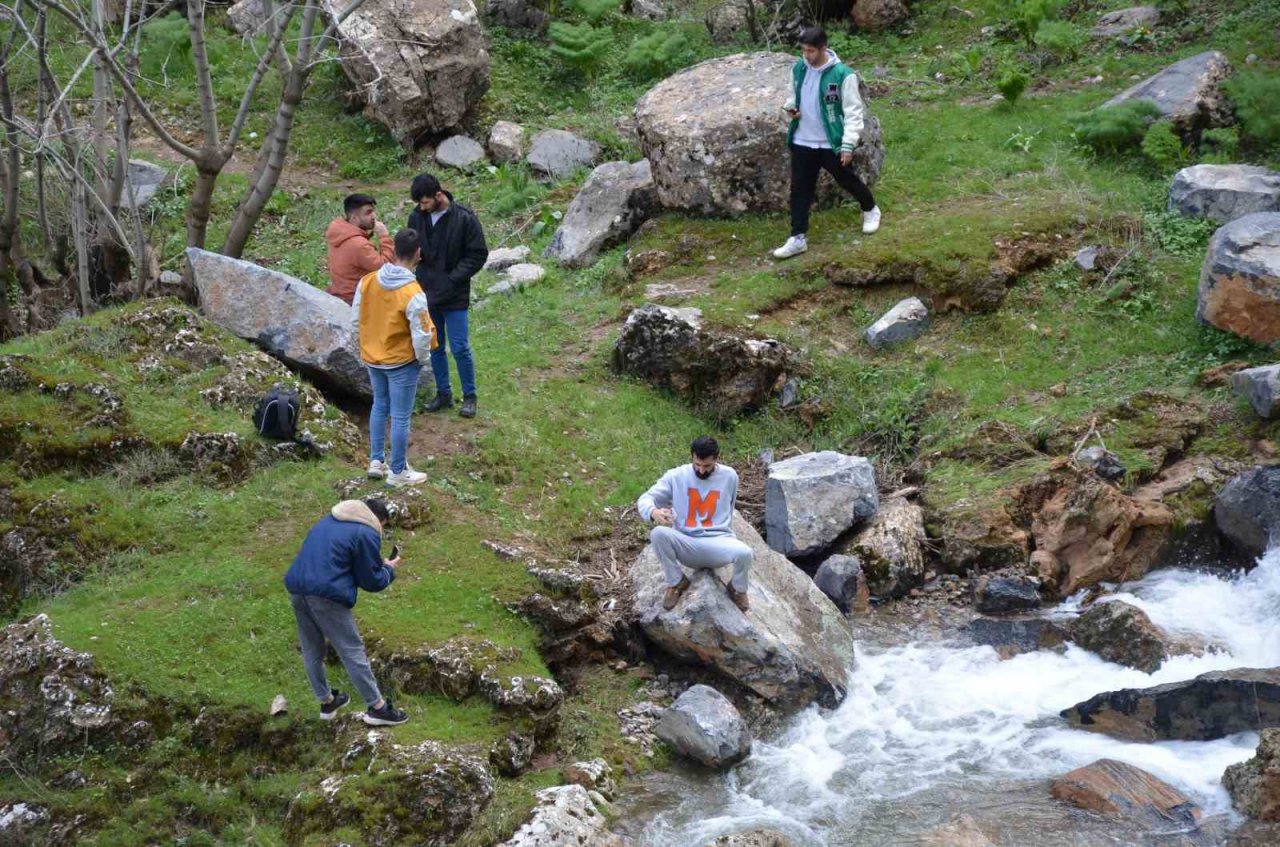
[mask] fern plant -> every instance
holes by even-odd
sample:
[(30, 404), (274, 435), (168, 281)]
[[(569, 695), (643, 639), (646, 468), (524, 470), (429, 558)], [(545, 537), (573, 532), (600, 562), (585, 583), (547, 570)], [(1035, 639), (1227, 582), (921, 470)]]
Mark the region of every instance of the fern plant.
[(606, 16), (619, 8), (622, 0), (571, 0), (571, 6), (592, 24), (597, 24)]
[(1148, 125), (1161, 113), (1155, 105), (1145, 100), (1131, 100), (1112, 107), (1098, 109), (1085, 115), (1076, 122), (1074, 136), (1079, 143), (1101, 153), (1118, 153), (1137, 148), (1145, 137)]
[(1040, 48), (1047, 51), (1060, 60), (1075, 60), (1088, 39), (1083, 30), (1070, 22), (1055, 20), (1044, 20), (1040, 24), (1034, 36), (1034, 43)]
[(593, 27), (589, 24), (580, 24), (576, 25), (553, 21), (549, 28), (549, 34), (552, 42), (551, 53), (562, 62), (578, 71), (585, 73), (598, 68), (613, 47), (613, 35), (610, 29)]
[(531, 176), (528, 168), (517, 164), (504, 164), (497, 167), (497, 175), (499, 186), (498, 193), (488, 205), (489, 209), (499, 217), (506, 217), (524, 210), (539, 200), (544, 190)]
[(1256, 71), (1237, 75), (1226, 82), (1224, 87), (1233, 104), (1241, 126), (1242, 134), (1246, 139), (1261, 146), (1267, 146), (1280, 143), (1280, 96), (1280, 74), (1274, 72)]
[(684, 63), (691, 44), (687, 36), (679, 31), (663, 30), (659, 29), (644, 37), (635, 40), (629, 48), (624, 61), (629, 72), (640, 79), (648, 79), (666, 74)]
[(1183, 147), (1181, 139), (1169, 121), (1158, 121), (1148, 128), (1140, 145), (1144, 156), (1149, 160), (1162, 172), (1168, 172), (1185, 164), (1188, 158), (1186, 149)]
[(997, 82), (997, 88), (1006, 101), (1011, 104), (1015, 103), (1024, 91), (1030, 81), (1026, 73), (1016, 69), (1011, 69), (1004, 72)]

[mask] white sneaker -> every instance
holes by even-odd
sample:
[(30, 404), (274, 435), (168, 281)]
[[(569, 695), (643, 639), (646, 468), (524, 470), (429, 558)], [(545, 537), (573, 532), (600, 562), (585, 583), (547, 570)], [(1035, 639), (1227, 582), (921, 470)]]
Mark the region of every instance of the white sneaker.
[(371, 460), (367, 470), (367, 477), (371, 479), (385, 479), (390, 472), (388, 466), (384, 461), (376, 460)]
[(386, 485), (393, 487), (412, 486), (421, 484), (427, 480), (427, 474), (415, 470), (406, 464), (405, 470), (399, 473), (390, 472), (386, 477)]
[(879, 229), (881, 220), (881, 212), (877, 206), (871, 210), (863, 212), (862, 230), (864, 234), (870, 234), (875, 232)]
[(785, 244), (781, 247), (773, 251), (773, 257), (780, 259), (786, 259), (807, 251), (807, 238), (803, 235), (789, 237)]

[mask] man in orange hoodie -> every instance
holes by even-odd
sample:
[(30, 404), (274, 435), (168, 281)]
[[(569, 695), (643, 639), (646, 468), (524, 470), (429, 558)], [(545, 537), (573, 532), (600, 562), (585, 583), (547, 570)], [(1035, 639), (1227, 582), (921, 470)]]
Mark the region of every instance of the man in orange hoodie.
[[(326, 239), (328, 246), (328, 265), (331, 281), (327, 292), (351, 304), (358, 282), (366, 275), (379, 269), (394, 258), (394, 245), (386, 226), (376, 218), (374, 197), (363, 194), (350, 194), (344, 200), (344, 218), (334, 218), (326, 230)], [(379, 247), (375, 249), (371, 240), (375, 233), (379, 238)]]

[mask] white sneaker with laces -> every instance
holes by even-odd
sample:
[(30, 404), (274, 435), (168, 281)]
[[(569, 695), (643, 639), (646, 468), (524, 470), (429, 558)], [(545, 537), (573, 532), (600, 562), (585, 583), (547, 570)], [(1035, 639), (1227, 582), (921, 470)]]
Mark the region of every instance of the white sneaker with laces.
[(786, 259), (807, 251), (807, 238), (803, 235), (789, 237), (785, 244), (781, 247), (773, 251), (773, 257), (780, 259)]
[(404, 471), (399, 473), (389, 472), (386, 478), (386, 485), (393, 487), (412, 486), (421, 484), (427, 480), (427, 474), (414, 470), (407, 463)]
[(863, 212), (862, 230), (864, 234), (870, 234), (875, 232), (879, 229), (881, 220), (881, 212), (877, 206), (871, 210)]
[(371, 479), (385, 479), (390, 472), (388, 466), (384, 461), (376, 460), (370, 460), (367, 472), (367, 477)]

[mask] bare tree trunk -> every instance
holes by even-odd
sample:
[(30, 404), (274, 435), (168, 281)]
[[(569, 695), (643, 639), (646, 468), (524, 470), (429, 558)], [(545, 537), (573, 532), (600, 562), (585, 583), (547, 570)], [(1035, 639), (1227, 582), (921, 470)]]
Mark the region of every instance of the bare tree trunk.
[(23, 256), (20, 237), (18, 213), (19, 185), (21, 170), (21, 154), (14, 116), (14, 108), (9, 83), (8, 60), (16, 34), (15, 30), (0, 52), (0, 115), (4, 122), (4, 154), (0, 162), (0, 196), (3, 200), (3, 213), (0, 217), (0, 318), (3, 322), (0, 331), (5, 337), (12, 333), (13, 328), (8, 296), (10, 282), (14, 279), (16, 268)]
[(211, 168), (201, 162), (196, 162), (197, 173), (188, 207), (186, 224), (187, 234), (187, 245), (201, 248), (205, 247), (207, 229), (212, 207), (212, 197), (222, 165)]

